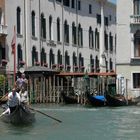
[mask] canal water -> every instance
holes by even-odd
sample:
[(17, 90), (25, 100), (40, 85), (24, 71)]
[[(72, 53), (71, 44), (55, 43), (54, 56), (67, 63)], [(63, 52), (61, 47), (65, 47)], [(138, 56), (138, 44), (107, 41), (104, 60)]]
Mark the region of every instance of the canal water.
[(135, 106), (127, 107), (123, 107), (111, 108), (107, 107), (97, 108), (87, 107), (79, 105), (57, 105), (50, 104), (46, 105), (33, 105), (34, 108), (58, 119), (62, 121), (62, 123), (60, 123), (50, 118), (38, 113), (36, 113), (36, 121), (34, 124), (26, 126), (14, 126), (10, 124), (6, 124), (0, 121), (0, 140), (140, 140), (140, 106), (134, 107)]

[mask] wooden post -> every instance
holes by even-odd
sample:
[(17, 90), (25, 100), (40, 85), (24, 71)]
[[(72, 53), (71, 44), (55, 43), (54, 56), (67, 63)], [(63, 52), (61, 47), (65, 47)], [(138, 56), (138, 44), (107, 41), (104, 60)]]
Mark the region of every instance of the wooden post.
[(54, 104), (56, 100), (56, 96), (55, 83), (55, 75), (53, 75), (53, 100)]
[(48, 104), (49, 98), (49, 85), (48, 82), (49, 80), (50, 79), (46, 78), (46, 101)]

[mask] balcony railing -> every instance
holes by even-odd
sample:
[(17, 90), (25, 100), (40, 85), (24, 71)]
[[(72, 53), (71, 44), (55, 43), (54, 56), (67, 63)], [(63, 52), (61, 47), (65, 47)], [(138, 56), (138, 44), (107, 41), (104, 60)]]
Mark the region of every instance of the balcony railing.
[(0, 23), (0, 34), (5, 35), (7, 35), (7, 26), (5, 25), (1, 25)]
[(130, 23), (133, 24), (140, 24), (140, 15), (131, 15), (130, 18)]

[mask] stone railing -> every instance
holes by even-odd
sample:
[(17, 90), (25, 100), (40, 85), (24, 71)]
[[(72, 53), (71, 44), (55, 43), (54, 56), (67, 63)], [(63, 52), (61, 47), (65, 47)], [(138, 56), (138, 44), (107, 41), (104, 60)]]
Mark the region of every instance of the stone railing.
[(130, 18), (130, 23), (133, 24), (140, 24), (140, 15), (131, 15)]
[(0, 34), (7, 35), (7, 26), (5, 25), (1, 25), (0, 23)]

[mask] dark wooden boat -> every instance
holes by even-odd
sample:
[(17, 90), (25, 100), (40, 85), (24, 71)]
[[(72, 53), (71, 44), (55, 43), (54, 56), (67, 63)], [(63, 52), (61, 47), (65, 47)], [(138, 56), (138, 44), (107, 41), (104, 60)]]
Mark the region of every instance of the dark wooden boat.
[(113, 95), (107, 94), (106, 97), (107, 101), (107, 105), (110, 106), (124, 106), (128, 105), (127, 101), (124, 96), (119, 94)]
[(116, 94), (116, 84), (109, 84), (108, 87), (108, 92), (106, 93), (107, 105), (110, 106), (125, 106), (129, 105), (129, 106), (133, 105), (137, 105), (140, 100), (139, 98), (136, 98), (132, 100), (133, 99), (126, 99), (124, 95), (120, 94)]
[(23, 105), (19, 105), (19, 107), (18, 105), (16, 109), (13, 113), (9, 114), (5, 114), (1, 116), (1, 120), (7, 123), (18, 124), (16, 125), (23, 124), (30, 124), (34, 122), (35, 120), (35, 112), (33, 112), (27, 107)]
[(105, 99), (104, 95), (90, 95), (90, 93), (88, 92), (86, 92), (86, 96), (88, 101), (87, 102), (91, 105), (97, 107), (101, 107), (106, 105), (106, 97)]
[(128, 103), (124, 96), (125, 95), (120, 94), (116, 94), (116, 84), (114, 83), (110, 84), (108, 86), (108, 91), (106, 93), (107, 105), (110, 106), (124, 106), (128, 105)]
[(61, 92), (61, 93), (64, 103), (69, 104), (74, 104), (78, 103), (78, 101), (76, 95), (66, 95), (65, 92)]

